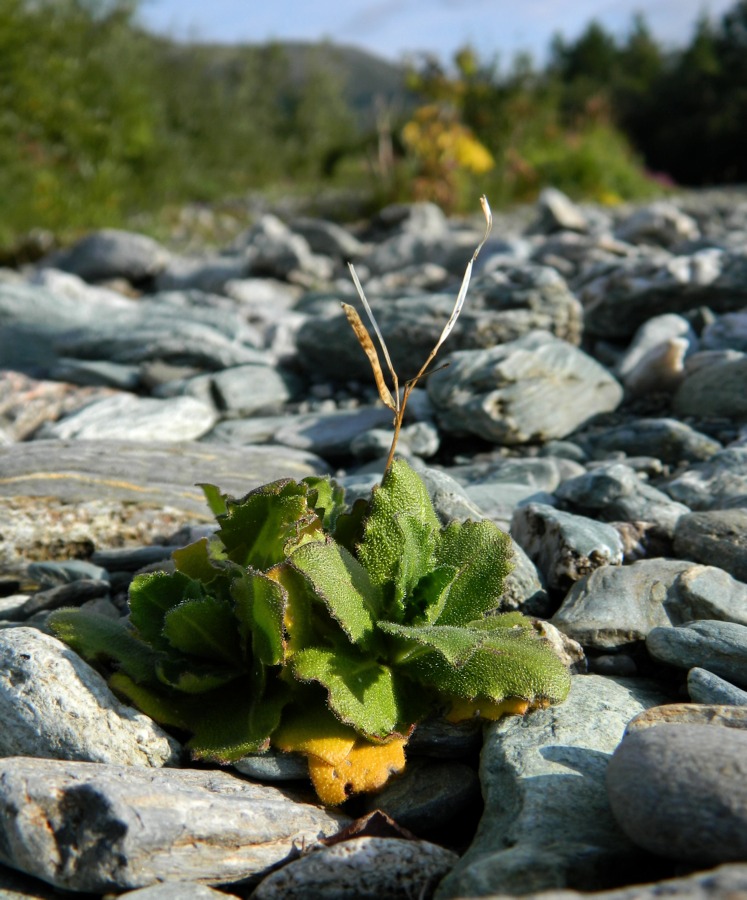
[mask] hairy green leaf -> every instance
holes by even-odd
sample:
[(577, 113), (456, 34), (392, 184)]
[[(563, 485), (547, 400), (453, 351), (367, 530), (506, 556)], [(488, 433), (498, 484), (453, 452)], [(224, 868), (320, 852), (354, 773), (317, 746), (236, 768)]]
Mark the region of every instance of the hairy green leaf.
[(197, 483), (202, 489), (211, 512), (216, 516), (225, 514), (227, 511), (227, 496), (221, 492), (217, 486), (209, 483)]
[(358, 546), (363, 539), (364, 533), (365, 520), (369, 512), (369, 502), (362, 498), (355, 501), (350, 511), (342, 513), (337, 517), (332, 535), (334, 540), (350, 552), (356, 554)]
[(283, 662), (285, 653), (284, 628), (284, 616), (287, 603), (287, 593), (283, 586), (263, 573), (250, 570), (245, 572), (233, 582), (231, 590), (235, 601), (235, 614), (241, 628), (242, 638), (246, 646), (250, 647), (255, 658), (264, 665), (274, 666)]
[(227, 684), (236, 678), (239, 673), (236, 668), (207, 663), (185, 658), (180, 659), (172, 658), (159, 660), (156, 667), (156, 672), (159, 680), (164, 684), (173, 689), (186, 694), (203, 694)]
[(431, 621), (440, 625), (464, 625), (483, 616), (487, 612), (497, 606), (503, 591), (504, 579), (511, 569), (510, 559), (512, 551), (510, 538), (489, 520), (477, 522), (454, 523), (442, 531), (435, 554), (436, 564), (450, 566), (455, 570), (456, 574), (450, 587), (442, 593), (441, 600), (443, 608)]
[(166, 613), (164, 620), (163, 633), (173, 648), (181, 652), (195, 657), (229, 664), (235, 667), (241, 665), (242, 656), (236, 619), (229, 604), (209, 596), (194, 600), (186, 600)]
[(187, 718), (181, 710), (182, 703), (170, 692), (166, 693), (145, 685), (137, 683), (122, 672), (116, 672), (111, 677), (108, 683), (110, 688), (117, 694), (136, 706), (145, 714), (160, 724), (183, 729), (187, 728)]
[(207, 538), (203, 538), (191, 544), (173, 551), (172, 555), (176, 569), (191, 578), (200, 581), (205, 587), (209, 586), (211, 594), (227, 599), (232, 578), (242, 569), (238, 566), (225, 559), (216, 559), (214, 552), (215, 548), (215, 541), (212, 545)]
[(309, 487), (308, 502), (309, 506), (313, 508), (322, 522), (325, 531), (333, 532), (338, 516), (345, 511), (344, 501), (345, 491), (341, 485), (327, 477), (309, 476), (302, 480)]
[(391, 669), (372, 658), (352, 651), (347, 652), (325, 648), (306, 648), (293, 657), (294, 674), (301, 680), (318, 682), (327, 689), (329, 706), (340, 719), (365, 735), (383, 738), (394, 732), (401, 718), (401, 712), (394, 675)]
[(393, 661), (400, 665), (408, 662), (431, 651), (437, 651), (452, 665), (457, 667), (463, 664), (489, 636), (485, 631), (455, 626), (407, 626), (381, 620), (378, 624), (379, 629), (385, 633), (399, 639), (399, 646)]
[(158, 655), (154, 650), (135, 635), (125, 621), (112, 619), (102, 615), (75, 609), (58, 609), (50, 615), (48, 622), (54, 634), (87, 660), (107, 659), (117, 662), (125, 672), (138, 682), (153, 680), (155, 676), (155, 666)]
[(281, 480), (255, 489), (240, 500), (227, 499), (227, 513), (218, 517), (221, 527), (217, 533), (226, 548), (228, 558), (237, 564), (263, 571), (282, 562), (294, 545), (308, 535), (317, 532), (321, 535), (321, 524), (315, 512), (307, 504), (308, 486), (289, 480)]
[(324, 604), (331, 615), (340, 625), (351, 641), (365, 647), (370, 646), (374, 638), (374, 625), (380, 611), (381, 602), (379, 590), (372, 584), (367, 572), (359, 562), (346, 550), (328, 538), (325, 542), (316, 541), (304, 544), (295, 550), (290, 557), (291, 564), (306, 577), (316, 597)]
[(130, 621), (141, 637), (155, 648), (161, 650), (169, 649), (169, 643), (163, 633), (164, 620), (167, 613), (186, 599), (195, 599), (205, 595), (200, 582), (180, 572), (169, 573), (163, 572), (155, 572), (136, 576), (131, 583), (129, 593)]

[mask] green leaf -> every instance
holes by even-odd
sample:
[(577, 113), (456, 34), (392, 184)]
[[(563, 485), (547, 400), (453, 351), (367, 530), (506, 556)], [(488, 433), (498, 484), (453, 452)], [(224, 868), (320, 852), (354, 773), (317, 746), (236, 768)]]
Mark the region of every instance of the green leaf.
[(196, 657), (230, 664), (234, 666), (241, 666), (242, 656), (236, 619), (229, 604), (215, 598), (208, 596), (194, 600), (186, 600), (166, 613), (164, 620), (163, 633), (173, 648)]
[(77, 609), (59, 609), (50, 615), (48, 622), (54, 634), (84, 658), (92, 661), (103, 658), (117, 662), (128, 675), (138, 682), (155, 680), (155, 667), (157, 655), (149, 646), (135, 636), (126, 622), (121, 619), (113, 619), (99, 614), (87, 612)]
[(262, 573), (250, 570), (245, 572), (233, 582), (231, 590), (235, 601), (235, 614), (241, 628), (243, 640), (251, 647), (254, 657), (264, 665), (271, 666), (281, 664), (285, 657), (284, 624), (284, 616), (287, 603), (287, 593), (281, 584)]
[(381, 605), (380, 592), (372, 583), (365, 569), (349, 552), (328, 538), (325, 542), (316, 541), (304, 544), (295, 550), (290, 557), (291, 565), (303, 574), (311, 586), (316, 597), (324, 604), (331, 615), (340, 625), (350, 640), (364, 647), (369, 647), (374, 639), (374, 626), (379, 614)]
[[(477, 522), (454, 523), (446, 528), (441, 534), (435, 554), (436, 565), (452, 566), (456, 573), (451, 586), (441, 594), (440, 602), (443, 607), (431, 621), (440, 625), (465, 625), (469, 622), (480, 618), (487, 612), (497, 606), (503, 591), (504, 579), (511, 569), (510, 559), (512, 551), (510, 538), (489, 520)], [(431, 614), (436, 613), (438, 609), (432, 608)]]
[(293, 670), (296, 677), (303, 681), (313, 681), (321, 684), (327, 689), (329, 706), (339, 719), (365, 735), (381, 738), (387, 737), (396, 730), (401, 718), (401, 712), (394, 675), (389, 667), (361, 654), (325, 648), (307, 648), (293, 656)]
[(247, 678), (234, 683), (230, 689), (223, 688), (200, 698), (200, 706), (195, 705), (189, 724), (194, 736), (186, 745), (194, 758), (226, 763), (236, 760), (247, 754), (265, 750), (269, 747), (270, 737), (280, 724), (282, 711), (289, 699), (288, 688), (281, 682), (275, 681), (270, 689), (261, 696), (254, 693), (251, 681)]
[(396, 656), (396, 663), (401, 664), (432, 651), (438, 651), (452, 666), (460, 666), (489, 638), (489, 634), (482, 630), (453, 626), (407, 626), (381, 620), (378, 624), (379, 629), (387, 634), (400, 639), (401, 643)]
[(429, 624), (435, 621), (443, 610), (446, 600), (446, 595), (457, 574), (456, 570), (450, 566), (438, 566), (421, 578), (407, 598), (404, 611), (406, 622), (413, 625)]
[(570, 685), (569, 671), (548, 645), (541, 641), (535, 633), (522, 628), (499, 628), (487, 632), (486, 641), (460, 666), (452, 666), (441, 653), (435, 652), (414, 658), (402, 667), (408, 674), (445, 695), (470, 699), (485, 698), (497, 701), (511, 697), (521, 698), (530, 701), (545, 699), (553, 703), (562, 701), (567, 695)]
[(172, 555), (176, 569), (180, 572), (210, 588), (211, 593), (227, 597), (231, 579), (242, 569), (225, 559), (216, 559), (213, 552), (215, 543), (211, 544), (207, 538), (203, 538), (187, 546), (173, 551)]
[(180, 710), (179, 698), (175, 698), (150, 687), (137, 683), (122, 672), (116, 672), (111, 677), (108, 682), (110, 688), (119, 696), (123, 697), (129, 702), (155, 721), (160, 724), (183, 729), (187, 728), (185, 716)]
[(282, 562), (294, 545), (310, 534), (321, 531), (321, 524), (316, 514), (307, 504), (307, 485), (288, 480), (281, 480), (255, 489), (240, 500), (227, 499), (227, 513), (218, 517), (221, 527), (217, 533), (226, 548), (228, 558), (239, 565), (263, 571)]
[(309, 487), (308, 503), (315, 511), (322, 522), (324, 530), (331, 533), (340, 514), (344, 512), (345, 507), (344, 502), (345, 491), (343, 487), (328, 477), (308, 476), (302, 480)]
[(430, 497), (422, 480), (404, 460), (396, 459), (385, 475), (380, 486), (374, 488), (370, 504), (370, 513), (365, 524), (364, 536), (358, 548), (358, 557), (368, 571), (373, 583), (385, 587), (387, 603), (390, 607), (388, 618), (402, 619), (404, 612), (404, 599), (423, 576), (433, 568), (433, 554), (440, 528)]
[(156, 668), (158, 679), (164, 684), (177, 691), (188, 694), (202, 694), (227, 684), (236, 678), (238, 674), (237, 669), (197, 661), (190, 659), (183, 658), (179, 659), (160, 659)]
[(533, 632), (533, 626), (532, 621), (520, 612), (507, 612), (486, 616), (483, 618), (467, 623), (467, 628), (489, 631), (499, 629), (520, 627)]
[(357, 499), (349, 512), (341, 513), (337, 518), (331, 535), (338, 544), (345, 547), (350, 552), (355, 554), (358, 546), (363, 539), (365, 522), (370, 510), (369, 501), (365, 499)]
[(227, 511), (227, 495), (223, 494), (217, 486), (209, 483), (197, 483), (202, 489), (211, 512), (216, 516), (225, 514)]
[(130, 621), (142, 638), (157, 649), (167, 650), (170, 644), (163, 634), (164, 621), (166, 614), (186, 599), (202, 597), (204, 592), (200, 582), (180, 572), (169, 573), (163, 572), (156, 572), (137, 576), (130, 585), (129, 594)]

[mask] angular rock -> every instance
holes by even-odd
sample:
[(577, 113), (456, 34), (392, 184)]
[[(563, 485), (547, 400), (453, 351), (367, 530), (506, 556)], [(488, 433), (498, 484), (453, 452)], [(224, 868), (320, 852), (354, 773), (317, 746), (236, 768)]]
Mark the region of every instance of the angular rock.
[(154, 240), (144, 235), (115, 229), (102, 229), (83, 238), (67, 250), (55, 256), (54, 263), (57, 267), (92, 282), (118, 278), (123, 278), (135, 283), (151, 278), (163, 269), (169, 260), (169, 253)]
[(488, 727), (480, 767), (486, 809), (473, 844), (439, 888), (436, 896), (440, 899), (515, 894), (568, 887), (594, 891), (624, 883), (632, 871), (645, 872), (644, 857), (619, 830), (609, 807), (604, 781), (608, 758), (619, 742), (628, 721), (645, 708), (664, 702), (663, 694), (648, 682), (591, 676), (574, 676), (569, 697), (563, 704), (522, 717), (508, 717)]
[(101, 676), (68, 647), (55, 638), (28, 627), (0, 630), (0, 756), (44, 757), (133, 766), (173, 766), (178, 764), (181, 753), (180, 744), (168, 735), (148, 717), (117, 700)]
[(735, 446), (720, 450), (706, 461), (690, 467), (685, 471), (662, 485), (662, 489), (675, 500), (685, 504), (693, 510), (703, 510), (723, 508), (733, 505), (747, 505), (747, 446)]
[(723, 569), (742, 582), (747, 582), (747, 509), (736, 509), (712, 510), (692, 513), (681, 517), (677, 522), (674, 533), (674, 542), (675, 552), (680, 556), (716, 566)]
[(677, 560), (652, 559), (639, 561), (624, 567), (608, 566), (597, 569), (571, 587), (560, 608), (551, 619), (552, 624), (587, 648), (599, 650), (619, 650), (642, 641), (656, 626), (671, 625), (674, 616), (676, 622), (682, 622), (670, 603), (670, 598), (678, 594), (678, 577), (692, 567), (690, 563)]
[(569, 197), (559, 190), (548, 186), (542, 190), (537, 202), (538, 219), (530, 226), (530, 233), (549, 234), (559, 230), (567, 230), (585, 232), (589, 229), (589, 222), (580, 207), (571, 201)]
[(671, 500), (667, 495), (640, 479), (634, 469), (619, 463), (601, 465), (586, 474), (564, 481), (556, 491), (556, 496), (571, 505), (575, 512), (608, 521), (654, 522), (662, 533), (671, 536), (679, 519), (690, 511), (685, 505)]
[(162, 770), (14, 757), (0, 760), (0, 860), (66, 890), (104, 892), (131, 889), (171, 881), (193, 881), (210, 884), (229, 883), (260, 874), (293, 856), (296, 848), (332, 835), (349, 823), (348, 817), (297, 801), (274, 787), (255, 785), (222, 771)]
[(69, 440), (93, 440), (188, 441), (197, 439), (211, 429), (217, 420), (216, 412), (205, 404), (191, 397), (181, 397), (170, 400), (161, 400), (122, 393), (106, 399), (96, 401), (54, 423), (44, 425), (37, 438)]
[(688, 672), (687, 683), (688, 693), (693, 703), (704, 704), (726, 704), (736, 707), (747, 707), (747, 691), (738, 688), (727, 681), (702, 668), (695, 667)]
[(485, 351), (464, 351), (451, 354), (449, 368), (437, 372), (428, 379), (428, 393), (438, 411), (442, 426), (449, 431), (472, 434), (500, 444), (517, 444), (565, 437), (595, 414), (615, 410), (622, 397), (622, 388), (598, 363), (578, 349), (544, 332), (533, 332), (523, 338)]
[(623, 548), (619, 534), (613, 527), (584, 517), (562, 512), (544, 504), (530, 503), (520, 507), (514, 512), (511, 524), (511, 534), (523, 548), (542, 573), (549, 587), (565, 589), (598, 567), (623, 564)]
[(747, 688), (747, 626), (715, 620), (702, 620), (675, 627), (659, 627), (652, 629), (646, 640), (648, 652), (656, 659), (674, 666), (687, 669), (695, 667), (703, 668), (742, 688)]
[(440, 846), (426, 842), (383, 837), (359, 837), (316, 850), (292, 862), (265, 878), (252, 895), (253, 900), (308, 900), (313, 897), (323, 897), (327, 900), (409, 900), (414, 897), (430, 900), (438, 883), (450, 870), (458, 858), (454, 853)]
[(713, 865), (747, 858), (747, 730), (676, 724), (639, 730), (627, 735), (614, 754), (608, 768), (607, 781), (610, 803), (616, 819), (630, 839), (650, 852), (687, 862)]

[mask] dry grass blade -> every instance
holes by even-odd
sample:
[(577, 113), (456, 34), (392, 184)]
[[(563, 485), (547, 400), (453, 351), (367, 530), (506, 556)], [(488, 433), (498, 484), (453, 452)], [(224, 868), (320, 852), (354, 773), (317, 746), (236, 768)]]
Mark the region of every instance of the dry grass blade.
[(383, 403), (389, 408), (396, 413), (398, 408), (385, 382), (383, 373), (375, 346), (356, 309), (349, 304), (343, 303), (342, 306), (346, 316), (355, 334), (371, 365), (379, 395)]
[(395, 391), (395, 397), (398, 397), (398, 379), (389, 355), (387, 347), (382, 334), (368, 302), (359, 279), (352, 263), (347, 263), (356, 289), (378, 339), (381, 348), (388, 368), (391, 375)]

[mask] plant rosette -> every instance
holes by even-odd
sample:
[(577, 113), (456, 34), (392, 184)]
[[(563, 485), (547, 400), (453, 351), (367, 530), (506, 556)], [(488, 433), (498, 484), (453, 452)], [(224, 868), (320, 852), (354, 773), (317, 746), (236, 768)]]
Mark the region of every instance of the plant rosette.
[(220, 527), (212, 539), (202, 539), (173, 553), (174, 571), (138, 575), (131, 584), (128, 617), (118, 621), (78, 609), (57, 610), (49, 619), (54, 633), (86, 658), (109, 663), (111, 688), (160, 723), (190, 735), (187, 746), (194, 759), (225, 763), (272, 748), (307, 755), (312, 783), (324, 804), (337, 805), (353, 793), (378, 789), (405, 766), (404, 745), (418, 720), (438, 710), (454, 721), (476, 715), (490, 718), (564, 700), (570, 686), (569, 672), (521, 613), (496, 614), (510, 562), (511, 539), (489, 520), (440, 525), (424, 483), (406, 461), (395, 459), (369, 498), (346, 508), (342, 488), (325, 477), (275, 481), (234, 500), (212, 486), (202, 486)]

